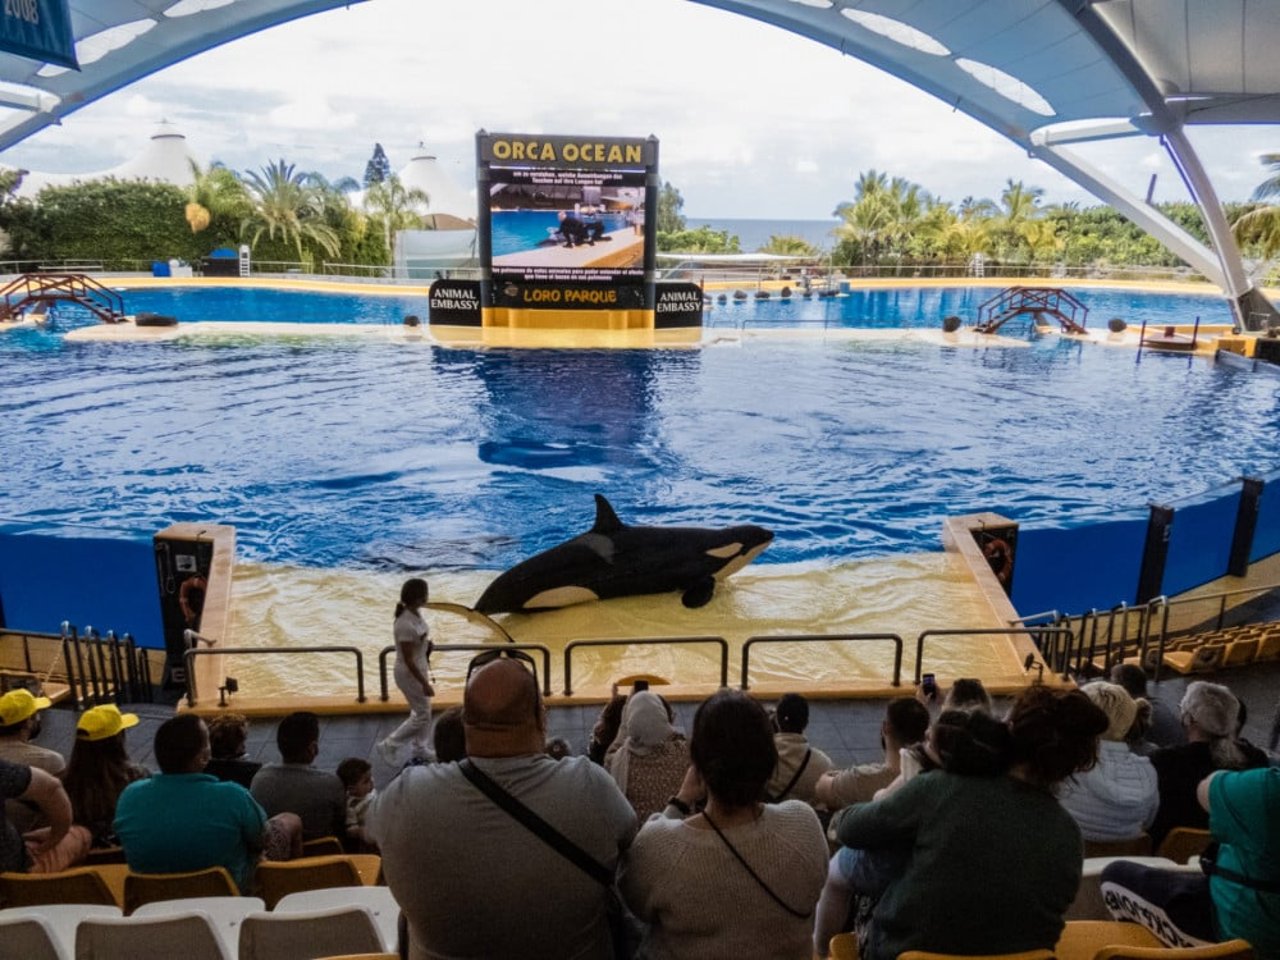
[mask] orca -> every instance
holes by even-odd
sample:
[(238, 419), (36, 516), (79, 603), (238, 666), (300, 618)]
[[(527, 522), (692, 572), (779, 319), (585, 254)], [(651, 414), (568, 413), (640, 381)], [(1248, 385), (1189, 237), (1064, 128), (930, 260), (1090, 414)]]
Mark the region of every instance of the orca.
[(484, 592), (474, 607), (479, 613), (526, 612), (557, 608), (600, 599), (680, 591), (684, 606), (697, 609), (710, 601), (716, 583), (750, 563), (773, 541), (773, 532), (755, 525), (740, 525), (720, 529), (674, 527), (630, 526), (621, 522), (606, 497), (596, 493), (596, 519), (593, 527), (587, 532), (524, 561), (499, 576)]

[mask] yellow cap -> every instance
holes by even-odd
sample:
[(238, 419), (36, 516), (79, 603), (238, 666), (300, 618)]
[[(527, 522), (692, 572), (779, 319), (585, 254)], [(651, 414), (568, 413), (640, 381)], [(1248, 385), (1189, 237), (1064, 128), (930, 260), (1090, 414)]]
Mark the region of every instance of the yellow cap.
[(122, 714), (113, 703), (94, 707), (84, 712), (77, 725), (76, 737), (80, 740), (96, 741), (110, 738), (135, 725), (139, 722), (138, 716), (130, 713)]
[(14, 689), (4, 694), (0, 699), (0, 726), (11, 726), (26, 720), (37, 712), (51, 706), (51, 702), (48, 698), (35, 696), (26, 689)]

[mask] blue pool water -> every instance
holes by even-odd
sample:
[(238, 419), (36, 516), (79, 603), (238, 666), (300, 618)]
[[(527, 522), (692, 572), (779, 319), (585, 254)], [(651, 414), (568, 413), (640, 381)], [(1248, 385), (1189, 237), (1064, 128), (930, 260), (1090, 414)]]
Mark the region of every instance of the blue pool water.
[[(1200, 491), (1279, 466), (1277, 382), (1185, 357), (1156, 356), (1045, 337), (1024, 348), (954, 348), (916, 343), (803, 339), (727, 342), (696, 350), (562, 351), (475, 350), (326, 338), (181, 340), (169, 343), (68, 343), (57, 330), (0, 333), (0, 415), (5, 423), (0, 514), (8, 531), (52, 532), (72, 523), (121, 529), (145, 536), (175, 521), (234, 523), (241, 553), (247, 559), (307, 565), (421, 569), (500, 568), (586, 529), (593, 519), (592, 493), (606, 493), (625, 522), (714, 526), (753, 521), (776, 530), (777, 540), (758, 562), (826, 561), (939, 548), (940, 519), (947, 514), (993, 509), (1029, 523), (1075, 524)], [(127, 306), (196, 319), (218, 319), (345, 318), (398, 321), (405, 312), (426, 313), (422, 300), (218, 291), (125, 293)], [(883, 325), (896, 304), (902, 325), (925, 325), (933, 292), (850, 298), (820, 308), (864, 303), (870, 325)], [(1145, 297), (1130, 308), (1164, 318), (1217, 309), (1215, 299)]]
[[(534, 250), (547, 241), (553, 231), (559, 228), (558, 211), (546, 211), (496, 211), (491, 214), (492, 255), (497, 256)], [(603, 223), (606, 233), (621, 229), (628, 224), (624, 214), (599, 214), (598, 219)]]

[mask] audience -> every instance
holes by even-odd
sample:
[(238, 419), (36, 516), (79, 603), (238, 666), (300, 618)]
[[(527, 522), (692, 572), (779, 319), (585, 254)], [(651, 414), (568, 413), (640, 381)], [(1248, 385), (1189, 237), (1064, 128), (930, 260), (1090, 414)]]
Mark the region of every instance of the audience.
[[(765, 788), (778, 760), (768, 717), (759, 703), (740, 691), (722, 690), (703, 703), (695, 714), (690, 749), (692, 766), (662, 815), (650, 819), (641, 829), (625, 858), (618, 884), (625, 901), (637, 917), (649, 925), (640, 951), (644, 956), (716, 960), (723, 958), (811, 958), (814, 909), (826, 874), (827, 844), (816, 814), (807, 803), (795, 799), (766, 805)], [(701, 814), (691, 812), (705, 799)]]
[(1108, 727), (1107, 717), (1083, 693), (1035, 686), (1018, 698), (1009, 717), (1011, 766), (1008, 775), (988, 777), (959, 776), (940, 769), (921, 774), (884, 799), (853, 808), (838, 824), (838, 838), (844, 845), (873, 849), (907, 843), (912, 851), (905, 871), (888, 889), (877, 906), (868, 932), (865, 960), (893, 960), (906, 949), (965, 955), (1009, 953), (1053, 948), (1063, 928), (1063, 915), (1076, 895), (1083, 865), (1080, 829), (1052, 795), (1055, 784), (1095, 763), (1097, 738)]
[(855, 765), (843, 771), (824, 773), (815, 784), (815, 795), (819, 802), (834, 811), (855, 803), (871, 800), (875, 792), (893, 782), (901, 772), (903, 759), (902, 752), (923, 740), (929, 725), (929, 713), (924, 705), (913, 697), (900, 697), (889, 702), (881, 729), (881, 741), (884, 757), (881, 763)]
[(216, 715), (208, 723), (212, 758), (204, 770), (220, 780), (236, 782), (247, 788), (251, 786), (252, 780), (263, 764), (244, 759), (247, 752), (248, 722), (246, 717), (236, 712)]
[(438, 763), (447, 763), (459, 761), (467, 757), (462, 711), (460, 707), (453, 707), (443, 712), (436, 720), (433, 730), (433, 747)]
[(163, 723), (155, 734), (154, 755), (161, 772), (147, 779), (135, 781), (119, 795), (114, 826), (130, 869), (145, 873), (189, 872), (219, 865), (227, 869), (243, 893), (249, 891), (256, 861), (265, 848), (270, 859), (287, 859), (301, 851), (301, 824), (292, 813), (270, 819), (246, 789), (234, 782), (224, 782), (203, 772), (210, 757), (208, 730), (202, 718), (185, 712)]
[(673, 726), (667, 704), (657, 695), (648, 690), (632, 693), (626, 703), (613, 752), (608, 754), (607, 767), (634, 810), (639, 824), (664, 807), (667, 799), (678, 789), (689, 766), (689, 747), (684, 735)]
[(786, 799), (798, 799), (813, 804), (817, 803), (815, 789), (818, 779), (832, 767), (832, 762), (826, 754), (810, 745), (804, 734), (809, 722), (809, 705), (807, 699), (797, 693), (787, 693), (779, 700), (774, 713), (775, 734), (774, 739), (778, 760), (766, 788), (766, 795), (770, 802), (780, 802)]
[[(0, 696), (0, 758), (13, 763), (38, 768), (58, 778), (62, 774), (67, 763), (61, 754), (31, 742), (38, 737), (42, 726), (41, 713), (52, 704), (48, 698), (35, 696), (25, 689), (14, 689)], [(6, 814), (9, 821), (20, 834), (41, 825), (39, 808), (23, 800), (11, 799), (5, 802)]]
[(572, 749), (568, 741), (561, 737), (557, 737), (548, 740), (546, 744), (545, 751), (552, 759), (559, 760), (572, 755)]
[(526, 960), (561, 960), (568, 957), (607, 958), (611, 955), (610, 929), (605, 917), (609, 889), (484, 795), (468, 776), (478, 774), (535, 814), (610, 874), (636, 831), (635, 814), (610, 776), (585, 756), (553, 760), (544, 752), (546, 719), (536, 675), (518, 652), (490, 651), (472, 661), (464, 694), (463, 716), (468, 760), (408, 767), (378, 794), (369, 816), (368, 831), (381, 850), (383, 873), (408, 923), (411, 960), (516, 957)]
[(1136, 744), (1131, 743), (1136, 751), (1148, 755), (1156, 749), (1186, 744), (1186, 734), (1177, 712), (1163, 699), (1148, 693), (1148, 678), (1142, 667), (1136, 664), (1118, 663), (1112, 669), (1110, 678), (1112, 683), (1122, 686), (1135, 700), (1141, 700), (1149, 704), (1150, 711), (1141, 740)]
[(1280, 957), (1280, 803), (1280, 768), (1270, 767), (1238, 771), (1214, 770), (1197, 787), (1197, 800), (1208, 814), (1209, 828), (1218, 846), (1201, 857), (1202, 872), (1166, 871), (1122, 861), (1109, 865), (1102, 874), (1102, 892), (1115, 918), (1145, 925), (1167, 946), (1186, 946), (1238, 938), (1248, 941), (1259, 958)]
[(976, 711), (991, 714), (993, 710), (993, 704), (990, 696), (980, 679), (972, 678), (958, 678), (947, 693), (941, 707), (941, 711), (957, 710)]
[(1084, 840), (1100, 842), (1126, 840), (1142, 836), (1154, 820), (1159, 803), (1156, 771), (1150, 760), (1133, 752), (1127, 742), (1128, 734), (1139, 712), (1139, 705), (1122, 686), (1098, 680), (1083, 687), (1083, 691), (1108, 717), (1108, 726), (1100, 740), (1096, 765), (1067, 779), (1059, 789), (1059, 801), (1079, 826)]
[(369, 842), (365, 829), (368, 810), (377, 794), (373, 781), (372, 766), (366, 759), (350, 757), (343, 760), (336, 769), (336, 774), (345, 789), (347, 816), (345, 837), (355, 846), (361, 848), (368, 846)]
[(138, 724), (138, 716), (128, 713), (122, 714), (115, 705), (101, 705), (85, 711), (77, 722), (76, 736), (63, 784), (72, 805), (74, 823), (85, 827), (91, 834), (93, 847), (109, 847), (118, 844), (113, 827), (118, 798), (130, 783), (151, 776), (147, 769), (131, 761), (126, 749), (125, 731)]
[(340, 838), (346, 834), (347, 816), (347, 792), (336, 774), (314, 768), (313, 763), (319, 752), (320, 726), (317, 714), (299, 710), (283, 718), (277, 728), (277, 745), (282, 762), (265, 764), (253, 778), (249, 791), (270, 817), (285, 812), (296, 814), (301, 820), (304, 841), (329, 836)]
[(84, 857), (89, 847), (88, 831), (73, 826), (70, 802), (58, 779), (42, 769), (0, 759), (0, 798), (28, 802), (36, 807), (46, 826), (24, 835), (9, 821), (7, 814), (0, 835), (0, 872), (54, 873), (67, 869)]
[(1149, 834), (1157, 847), (1174, 827), (1208, 828), (1208, 814), (1197, 801), (1196, 790), (1201, 781), (1215, 770), (1238, 770), (1268, 765), (1266, 756), (1254, 747), (1237, 742), (1239, 702), (1227, 687), (1205, 681), (1194, 681), (1188, 685), (1180, 705), (1182, 723), (1188, 742), (1181, 746), (1165, 748), (1153, 753), (1150, 759), (1158, 775), (1159, 807)]

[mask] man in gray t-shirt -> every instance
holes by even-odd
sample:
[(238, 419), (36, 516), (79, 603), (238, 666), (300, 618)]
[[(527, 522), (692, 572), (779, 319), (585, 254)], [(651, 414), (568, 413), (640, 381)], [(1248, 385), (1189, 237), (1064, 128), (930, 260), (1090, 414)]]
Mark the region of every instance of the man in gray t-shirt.
[[(411, 959), (519, 957), (523, 960), (607, 960), (612, 956), (604, 886), (546, 844), (474, 786), (456, 763), (409, 767), (377, 795), (366, 828), (381, 849), (384, 874), (410, 926)], [(545, 716), (535, 676), (519, 661), (505, 657), (479, 667), (468, 682), (463, 706), (468, 755), (473, 765), (610, 871), (637, 831), (634, 811), (607, 772), (583, 756), (554, 760), (544, 754)]]
[(295, 813), (302, 821), (302, 834), (304, 841), (327, 836), (342, 838), (346, 833), (346, 791), (336, 774), (316, 769), (312, 764), (319, 750), (319, 719), (314, 713), (299, 711), (284, 717), (277, 728), (277, 745), (282, 759), (281, 763), (264, 765), (253, 777), (249, 791), (270, 817), (283, 813)]

